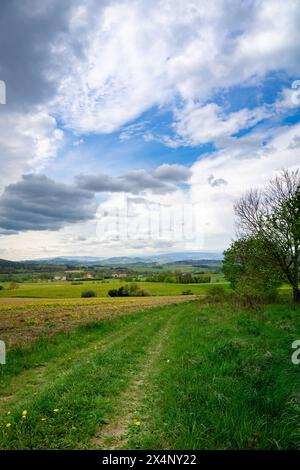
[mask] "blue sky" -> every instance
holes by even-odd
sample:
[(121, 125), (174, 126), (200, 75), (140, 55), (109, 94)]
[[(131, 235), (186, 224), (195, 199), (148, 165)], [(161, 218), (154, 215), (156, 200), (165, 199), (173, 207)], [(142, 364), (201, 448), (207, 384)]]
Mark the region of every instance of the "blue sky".
[(75, 0), (70, 2), (27, 0), (21, 4), (16, 1), (6, 2), (3, 11), (5, 25), (1, 33), (10, 47), (0, 47), (0, 77), (7, 87), (7, 103), (0, 106), (0, 152), (3, 170), (0, 180), (0, 257), (18, 259), (77, 254), (103, 256), (189, 250), (222, 251), (235, 236), (233, 202), (250, 187), (263, 185), (283, 168), (298, 168), (300, 143), (299, 42), (300, 6), (296, 0), (259, 2), (178, 0), (176, 12), (171, 1)]

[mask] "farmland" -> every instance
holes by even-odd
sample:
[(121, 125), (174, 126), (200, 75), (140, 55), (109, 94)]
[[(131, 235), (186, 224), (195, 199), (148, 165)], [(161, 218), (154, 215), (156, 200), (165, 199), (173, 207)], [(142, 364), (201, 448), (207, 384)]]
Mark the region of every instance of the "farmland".
[[(73, 284), (70, 282), (39, 282), (31, 283), (27, 282), (15, 284), (14, 288), (10, 289), (10, 283), (0, 283), (4, 288), (0, 292), (0, 297), (41, 298), (45, 299), (50, 298), (79, 298), (83, 290), (88, 289), (93, 289), (101, 297), (107, 296), (109, 290), (118, 288), (128, 283), (123, 281), (110, 279), (103, 281), (91, 281)], [(160, 282), (139, 282), (137, 286), (153, 295), (163, 296), (166, 295), (181, 295), (184, 290), (190, 290), (193, 294), (198, 295), (204, 293), (214, 283), (200, 284), (188, 284)], [(227, 283), (217, 282), (218, 285), (228, 285)]]
[(118, 316), (126, 315), (133, 312), (140, 311), (159, 306), (186, 301), (194, 296), (150, 296), (152, 297), (134, 298), (121, 298), (113, 299), (109, 298), (89, 299), (39, 299), (3, 298), (0, 301), (0, 331), (1, 339), (4, 340), (9, 348), (32, 342), (33, 340), (43, 338), (61, 331), (67, 331), (84, 324), (94, 321), (100, 321)]
[[(0, 448), (5, 449), (99, 449), (103, 448), (138, 449), (292, 449), (300, 447), (299, 420), (299, 367), (291, 363), (291, 343), (300, 333), (300, 310), (285, 302), (267, 306), (252, 312), (226, 304), (210, 304), (201, 299), (174, 305), (155, 306), (146, 310), (143, 304), (138, 311), (100, 317), (58, 332), (10, 349), (7, 366), (1, 367), (0, 410)], [(50, 318), (57, 309), (80, 307), (77, 300), (56, 301), (28, 300), (22, 306), (14, 299), (5, 301), (5, 310), (1, 315), (19, 315), (19, 321), (35, 310), (37, 316), (47, 309)], [(103, 302), (118, 302), (118, 313), (131, 299), (103, 299)], [(85, 299), (91, 309), (100, 309), (99, 299)], [(134, 299), (136, 303), (145, 299)]]

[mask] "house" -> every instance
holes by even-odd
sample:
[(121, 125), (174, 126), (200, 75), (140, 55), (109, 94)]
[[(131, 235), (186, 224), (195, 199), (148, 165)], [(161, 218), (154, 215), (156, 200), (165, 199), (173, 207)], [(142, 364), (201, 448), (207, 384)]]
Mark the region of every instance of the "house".
[(112, 278), (125, 278), (127, 277), (127, 273), (114, 273), (113, 275), (112, 273)]
[(85, 279), (92, 279), (95, 277), (90, 273), (84, 273), (82, 277)]
[(66, 281), (66, 276), (54, 276), (53, 281)]

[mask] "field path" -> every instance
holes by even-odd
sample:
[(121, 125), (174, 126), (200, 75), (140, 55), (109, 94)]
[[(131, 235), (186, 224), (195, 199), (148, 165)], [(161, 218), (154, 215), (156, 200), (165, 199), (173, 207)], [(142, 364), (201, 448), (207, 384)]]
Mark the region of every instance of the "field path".
[(147, 380), (152, 370), (153, 365), (158, 358), (171, 331), (178, 316), (178, 313), (165, 320), (165, 323), (151, 340), (145, 357), (142, 364), (137, 364), (137, 370), (133, 371), (131, 380), (127, 387), (117, 399), (114, 408), (114, 414), (109, 422), (99, 429), (91, 441), (91, 448), (96, 449), (120, 449), (126, 446), (131, 433), (138, 430), (141, 423), (139, 413), (145, 389), (147, 386)]
[[(137, 427), (132, 421), (139, 418), (136, 413), (143, 397), (143, 392), (153, 361), (157, 358), (182, 307), (172, 305), (104, 320), (52, 337), (33, 345), (31, 349), (16, 350), (5, 368), (0, 369), (0, 449), (69, 449), (102, 448), (110, 439), (112, 447), (119, 447), (126, 444), (125, 431), (135, 431)], [(25, 420), (21, 413), (26, 410)]]

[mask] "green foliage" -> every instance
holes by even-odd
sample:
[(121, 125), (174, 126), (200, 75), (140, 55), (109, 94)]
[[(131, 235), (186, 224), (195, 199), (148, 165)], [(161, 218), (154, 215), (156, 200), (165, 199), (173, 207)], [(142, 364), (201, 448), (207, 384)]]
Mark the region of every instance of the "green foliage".
[[(241, 233), (250, 240), (256, 239), (261, 245), (260, 253), (263, 259), (267, 261), (267, 268), (273, 267), (278, 269), (285, 281), (289, 283), (293, 290), (293, 298), (295, 303), (300, 303), (300, 188), (300, 169), (294, 171), (284, 170), (276, 177), (262, 190), (251, 190), (235, 204), (235, 210), (237, 217), (237, 224)], [(260, 262), (259, 268), (263, 267), (264, 263)]]
[(232, 287), (236, 291), (235, 300), (248, 307), (254, 307), (262, 303), (274, 301), (276, 297), (277, 288), (282, 281), (282, 274), (279, 268), (275, 263), (266, 250), (264, 244), (259, 237), (244, 237), (232, 243), (230, 247), (224, 252), (223, 269), (226, 278), (230, 283)]
[(207, 300), (210, 302), (217, 302), (217, 303), (226, 301), (227, 295), (227, 294), (225, 290), (222, 286), (212, 286), (214, 287), (210, 287), (207, 291)]
[(154, 274), (150, 276), (147, 276), (146, 280), (149, 282), (156, 282), (177, 283), (183, 284), (204, 283), (211, 283), (211, 275), (208, 273), (199, 275), (191, 272), (183, 272), (180, 270), (175, 270), (174, 272), (170, 271), (166, 271), (158, 274)]
[(135, 283), (133, 283), (128, 285), (122, 286), (120, 288), (116, 289), (112, 289), (108, 291), (108, 295), (111, 297), (123, 297), (136, 296), (141, 297), (150, 295), (151, 294), (144, 290), (139, 288), (139, 286)]
[(96, 297), (97, 295), (97, 293), (93, 290), (84, 290), (86, 291), (82, 291), (81, 296), (83, 298)]
[(193, 292), (189, 289), (184, 290), (182, 291), (182, 295), (193, 295)]

